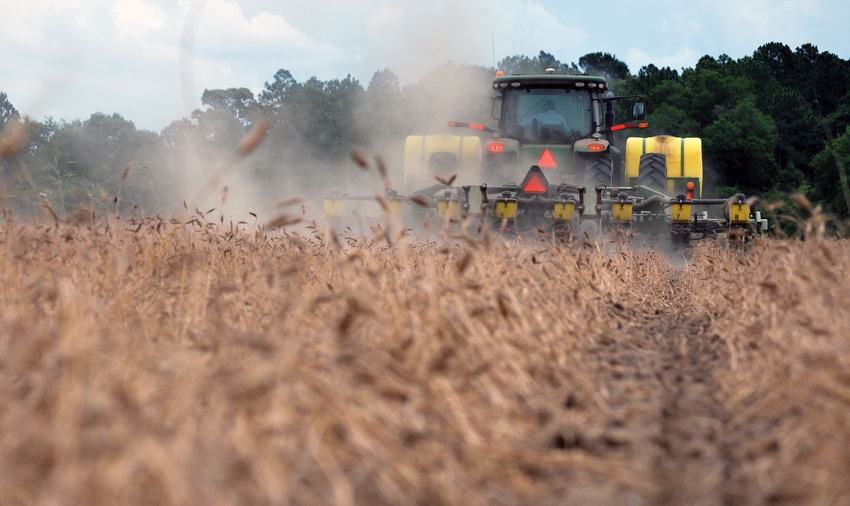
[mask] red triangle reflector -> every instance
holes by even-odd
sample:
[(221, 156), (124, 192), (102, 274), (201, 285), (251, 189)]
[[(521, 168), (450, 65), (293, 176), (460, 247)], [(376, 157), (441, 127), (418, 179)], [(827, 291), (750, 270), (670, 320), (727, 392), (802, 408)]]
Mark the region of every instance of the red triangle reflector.
[(547, 189), (543, 184), (540, 178), (540, 174), (533, 174), (529, 180), (523, 188), (524, 192), (529, 193), (546, 193)]
[(548, 182), (546, 178), (543, 174), (539, 166), (532, 166), (523, 181), (522, 188), (525, 193), (538, 194), (545, 194), (548, 190)]
[(549, 149), (545, 149), (543, 153), (542, 153), (538, 162), (538, 166), (542, 168), (556, 168), (557, 164)]

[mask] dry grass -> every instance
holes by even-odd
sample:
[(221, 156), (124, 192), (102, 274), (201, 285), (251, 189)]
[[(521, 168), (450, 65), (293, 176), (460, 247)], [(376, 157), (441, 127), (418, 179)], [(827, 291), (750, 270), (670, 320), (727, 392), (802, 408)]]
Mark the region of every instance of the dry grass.
[[(443, 245), (299, 236), (207, 220), (200, 214), (187, 224), (169, 224), (158, 219), (28, 225), (6, 221), (0, 235), (0, 504), (550, 504), (673, 503), (690, 484), (679, 473), (677, 426), (694, 426), (694, 438), (702, 438), (700, 416), (714, 435), (705, 441), (700, 466), (729, 469), (696, 493), (706, 504), (776, 502), (845, 503), (850, 500), (850, 304), (848, 243), (843, 241), (767, 242), (745, 253), (702, 244), (686, 268), (673, 269), (660, 254), (623, 251), (607, 254), (537, 242)], [(676, 386), (675, 371), (710, 390)], [(689, 345), (714, 342), (703, 356)]]
[(722, 385), (732, 417), (730, 430), (740, 435), (740, 445), (732, 449), (735, 459), (741, 463), (741, 471), (752, 475), (748, 487), (758, 486), (768, 499), (793, 503), (850, 504), (850, 376), (850, 261), (850, 241), (815, 240), (807, 242), (771, 242), (752, 255), (725, 262), (705, 257), (701, 262), (709, 279), (706, 289), (723, 295), (702, 300), (713, 314), (715, 332), (722, 336), (730, 351), (730, 368), (722, 377)]

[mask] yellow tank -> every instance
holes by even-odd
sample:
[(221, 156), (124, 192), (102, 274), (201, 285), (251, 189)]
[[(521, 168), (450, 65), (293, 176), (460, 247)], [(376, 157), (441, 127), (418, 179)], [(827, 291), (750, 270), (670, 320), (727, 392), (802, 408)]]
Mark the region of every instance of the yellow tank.
[(511, 220), (517, 218), (518, 202), (516, 198), (507, 197), (505, 198), (500, 197), (496, 200), (495, 209), (496, 219), (507, 219)]
[(458, 166), (456, 185), (480, 183), (481, 141), (479, 137), (473, 136), (441, 135), (429, 135), (425, 136), (408, 136), (405, 143), (404, 168), (405, 192), (409, 193), (436, 183), (434, 179), (434, 174), (429, 174), (428, 166), (432, 156), (438, 153), (447, 153), (453, 155)]
[(557, 222), (565, 222), (570, 221), (574, 218), (575, 204), (575, 200), (565, 200), (563, 201), (556, 201), (554, 204), (554, 220)]
[(745, 225), (748, 223), (750, 212), (750, 208), (749, 204), (736, 202), (729, 204), (728, 214), (728, 218), (731, 224), (741, 225)]
[(612, 203), (612, 213), (614, 221), (618, 223), (628, 223), (631, 221), (633, 212), (633, 203), (630, 201), (621, 201)]
[(346, 215), (348, 206), (348, 202), (346, 199), (342, 199), (326, 198), (324, 201), (324, 212), (326, 216), (342, 216)]
[(672, 223), (683, 224), (689, 223), (691, 215), (692, 204), (688, 201), (683, 202), (674, 202), (671, 206)]
[(647, 138), (633, 137), (626, 140), (626, 180), (628, 185), (632, 186), (638, 184), (640, 161), (641, 155), (648, 153), (659, 153), (665, 155), (667, 167), (667, 193), (672, 196), (677, 194), (686, 192), (686, 186), (689, 181), (694, 182), (694, 197), (701, 196), (703, 169), (701, 145), (701, 138), (687, 138), (668, 136), (657, 136)]

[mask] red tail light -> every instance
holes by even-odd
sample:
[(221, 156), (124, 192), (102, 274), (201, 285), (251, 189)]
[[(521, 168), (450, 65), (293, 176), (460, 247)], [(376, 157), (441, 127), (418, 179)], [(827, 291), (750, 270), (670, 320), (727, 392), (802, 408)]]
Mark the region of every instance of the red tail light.
[(589, 152), (590, 151), (597, 152), (604, 151), (606, 148), (605, 144), (597, 143), (592, 143), (588, 145)]
[(492, 152), (500, 152), (504, 150), (504, 144), (500, 142), (492, 142), (487, 145), (487, 149)]

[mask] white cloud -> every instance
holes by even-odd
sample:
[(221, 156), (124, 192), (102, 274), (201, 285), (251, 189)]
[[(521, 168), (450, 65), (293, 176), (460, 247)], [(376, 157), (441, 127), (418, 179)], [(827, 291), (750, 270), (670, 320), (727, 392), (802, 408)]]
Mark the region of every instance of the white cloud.
[[(758, 47), (769, 42), (780, 42), (786, 44), (793, 49), (804, 43), (817, 43), (824, 40), (833, 41), (839, 40), (846, 24), (848, 10), (845, 0), (749, 0), (745, 2), (738, 0), (713, 0), (701, 2), (706, 24), (712, 28), (700, 45), (710, 45), (716, 49), (712, 54), (717, 55), (724, 53), (736, 58), (752, 54)], [(845, 51), (844, 58), (850, 56)], [(845, 42), (840, 45), (847, 47)]]
[(704, 54), (698, 52), (689, 47), (680, 47), (674, 53), (659, 54), (654, 57), (653, 61), (657, 67), (669, 67), (680, 71), (684, 68), (693, 67)]
[(663, 18), (659, 25), (663, 34), (670, 40), (690, 41), (705, 35), (706, 31), (705, 27), (702, 22), (695, 19), (690, 19), (680, 14), (675, 14), (669, 18)]
[(228, 57), (239, 54), (246, 56), (265, 55), (269, 53), (293, 53), (297, 51), (310, 51), (316, 57), (341, 54), (341, 52), (331, 44), (319, 42), (290, 24), (283, 15), (265, 11), (249, 17), (245, 16), (239, 4), (235, 1), (221, 0), (212, 0), (207, 3), (199, 23), (195, 48), (206, 56), (220, 56)]
[(637, 48), (632, 48), (628, 50), (624, 59), (628, 66), (631, 73), (636, 75), (642, 67), (652, 64), (659, 68), (668, 67), (675, 70), (680, 71), (684, 68), (694, 67), (697, 62), (703, 55), (689, 47), (678, 47), (672, 52), (660, 52), (651, 54)]
[[(358, 45), (354, 54), (371, 55), (360, 59), (366, 66), (371, 59), (371, 70), (388, 67), (400, 77), (403, 84), (415, 82), (435, 66), (450, 61), (461, 64), (492, 65), (494, 60), (518, 54), (537, 55), (540, 50), (546, 50), (563, 59), (576, 58), (585, 53), (565, 54), (563, 49), (574, 50), (588, 41), (587, 32), (570, 18), (568, 26), (540, 1), (524, 0), (470, 0), (455, 2), (438, 0), (412, 4), (405, 2), (386, 0), (369, 11), (366, 18), (362, 44)], [(350, 34), (352, 42), (357, 39)]]
[(404, 8), (385, 2), (374, 12), (369, 15), (366, 24), (366, 32), (380, 32), (397, 29), (404, 22), (406, 17)]
[(110, 10), (119, 37), (128, 36), (138, 38), (143, 36), (150, 32), (162, 27), (166, 21), (166, 15), (158, 6), (149, 4), (143, 0), (117, 0)]
[[(523, 55), (534, 57), (542, 50), (552, 54), (564, 63), (576, 61), (587, 52), (605, 50), (597, 46), (591, 47), (587, 45), (604, 42), (604, 37), (591, 37), (589, 33), (597, 33), (600, 29), (593, 23), (588, 23), (588, 17), (575, 7), (567, 8), (556, 6), (551, 2), (524, 0), (499, 0), (492, 10), (484, 7), (475, 13), (482, 21), (478, 29), (478, 39), (488, 42), (484, 47), (486, 55), (479, 63), (492, 65), (494, 51), (496, 61), (508, 56)], [(573, 15), (566, 16), (556, 14), (555, 7)], [(491, 33), (494, 39), (492, 48), (489, 42)]]
[(404, 84), (415, 81), (436, 65), (447, 61), (466, 62), (476, 43), (469, 38), (470, 33), (475, 33), (476, 20), (469, 17), (470, 2), (451, 5), (441, 2), (426, 4), (413, 4), (400, 7), (398, 2), (386, 1), (369, 12), (364, 21), (365, 30), (359, 34), (352, 32), (351, 41), (353, 45), (352, 58), (358, 58), (358, 53), (370, 54), (369, 60), (362, 59), (369, 71), (390, 67), (401, 79)]

